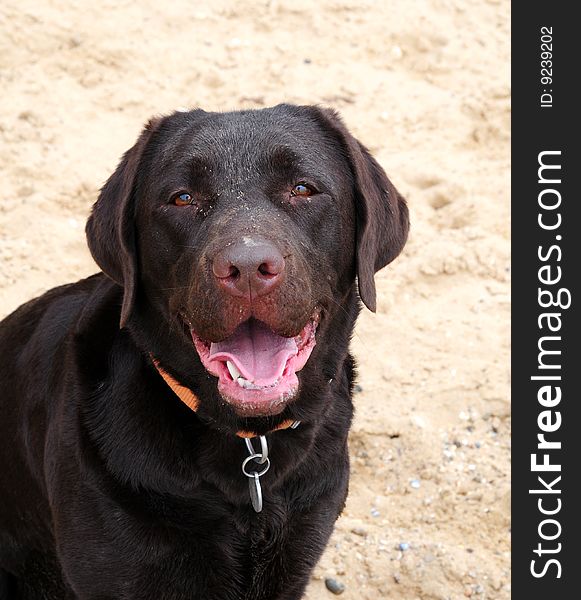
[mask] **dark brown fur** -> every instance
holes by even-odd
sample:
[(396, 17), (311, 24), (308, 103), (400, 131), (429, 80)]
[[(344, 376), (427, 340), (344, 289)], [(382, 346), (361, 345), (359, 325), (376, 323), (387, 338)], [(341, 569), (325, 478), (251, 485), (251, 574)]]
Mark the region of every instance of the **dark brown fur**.
[[(317, 108), (282, 105), (270, 109), (219, 114), (195, 111), (152, 120), (104, 187), (87, 225), (88, 244), (103, 273), (53, 290), (19, 308), (0, 324), (0, 597), (10, 599), (292, 600), (300, 598), (346, 499), (348, 479), (347, 435), (352, 417), (353, 362), (347, 347), (359, 309), (355, 276), (363, 303), (375, 310), (374, 273), (397, 256), (407, 237), (408, 215), (405, 203), (367, 150), (352, 137), (334, 112)], [(299, 377), (299, 394), (277, 415), (250, 418), (238, 415), (217, 393), (216, 379), (205, 371), (193, 346), (184, 318), (203, 338), (218, 342), (249, 317), (261, 320), (281, 336), (295, 336), (315, 310), (320, 316), (316, 347)], [(258, 236), (275, 245), (287, 262), (284, 280), (274, 291), (250, 302), (221, 291), (212, 274), (212, 260), (227, 244), (244, 236)], [(263, 479), (265, 509), (257, 515), (250, 506), (247, 482), (239, 467), (247, 452), (236, 431), (250, 429), (264, 434), (286, 419), (301, 420), (301, 427), (268, 434), (273, 467)], [(197, 394), (201, 408), (194, 414), (175, 396), (151, 364), (152, 354), (170, 374)], [(293, 201), (288, 192), (298, 180), (312, 180), (320, 193), (307, 200)], [(184, 187), (196, 190), (196, 206), (178, 207), (167, 201), (173, 192)]]

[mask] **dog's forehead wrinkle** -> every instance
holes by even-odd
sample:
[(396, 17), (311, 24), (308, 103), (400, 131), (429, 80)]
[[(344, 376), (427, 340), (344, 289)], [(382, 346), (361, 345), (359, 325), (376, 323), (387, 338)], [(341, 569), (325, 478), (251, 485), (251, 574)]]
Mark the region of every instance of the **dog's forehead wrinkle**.
[(278, 168), (321, 168), (322, 164), (336, 162), (337, 148), (326, 143), (323, 132), (317, 130), (310, 121), (299, 115), (291, 115), (259, 110), (233, 113), (212, 114), (201, 123), (194, 123), (174, 133), (162, 150), (162, 159), (171, 161), (177, 150), (181, 156), (198, 162), (211, 173), (213, 165), (223, 174), (233, 181), (242, 181), (255, 175), (266, 168), (270, 170), (274, 165)]

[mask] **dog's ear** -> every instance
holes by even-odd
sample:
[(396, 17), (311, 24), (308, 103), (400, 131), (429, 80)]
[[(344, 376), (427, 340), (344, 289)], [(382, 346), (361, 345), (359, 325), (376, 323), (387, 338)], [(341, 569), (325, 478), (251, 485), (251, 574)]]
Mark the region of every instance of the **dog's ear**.
[(162, 118), (153, 118), (144, 128), (134, 146), (124, 154), (117, 168), (104, 185), (90, 215), (86, 227), (86, 234), (89, 248), (94, 259), (105, 274), (124, 288), (120, 322), (120, 327), (124, 327), (131, 313), (135, 301), (137, 282), (137, 262), (134, 225), (135, 207), (134, 191), (139, 165), (145, 149), (153, 133), (157, 130)]
[(376, 292), (374, 274), (397, 257), (406, 242), (409, 228), (409, 214), (405, 200), (397, 191), (382, 168), (371, 155), (367, 149), (350, 134), (340, 117), (335, 111), (317, 107), (316, 110), (326, 129), (331, 129), (339, 138), (352, 170), (354, 180), (357, 222), (356, 245), (356, 260), (359, 295), (364, 304), (372, 311), (376, 311)]

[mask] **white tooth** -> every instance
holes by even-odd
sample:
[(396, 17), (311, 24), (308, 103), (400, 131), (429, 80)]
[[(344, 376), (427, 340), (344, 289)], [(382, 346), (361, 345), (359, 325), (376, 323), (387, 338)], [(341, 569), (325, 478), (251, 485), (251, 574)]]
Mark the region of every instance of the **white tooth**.
[(239, 386), (244, 388), (246, 383), (248, 383), (249, 382), (240, 376), (236, 380)]
[(234, 364), (230, 361), (226, 361), (226, 365), (231, 376), (232, 376), (233, 380), (237, 380), (241, 375), (240, 373)]

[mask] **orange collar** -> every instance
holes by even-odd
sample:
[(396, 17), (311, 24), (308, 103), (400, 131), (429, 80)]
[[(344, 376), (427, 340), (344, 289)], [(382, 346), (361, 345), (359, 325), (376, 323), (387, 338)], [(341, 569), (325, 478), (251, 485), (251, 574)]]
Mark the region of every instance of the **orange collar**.
[[(157, 370), (167, 384), (183, 403), (194, 412), (197, 412), (199, 405), (199, 398), (188, 388), (179, 383), (175, 378), (162, 368), (158, 360), (152, 357), (152, 360)], [(297, 422), (291, 419), (287, 419), (274, 428), (269, 433), (290, 428)], [(258, 434), (250, 431), (241, 431), (236, 432), (236, 436), (243, 438), (251, 438), (258, 437)]]

